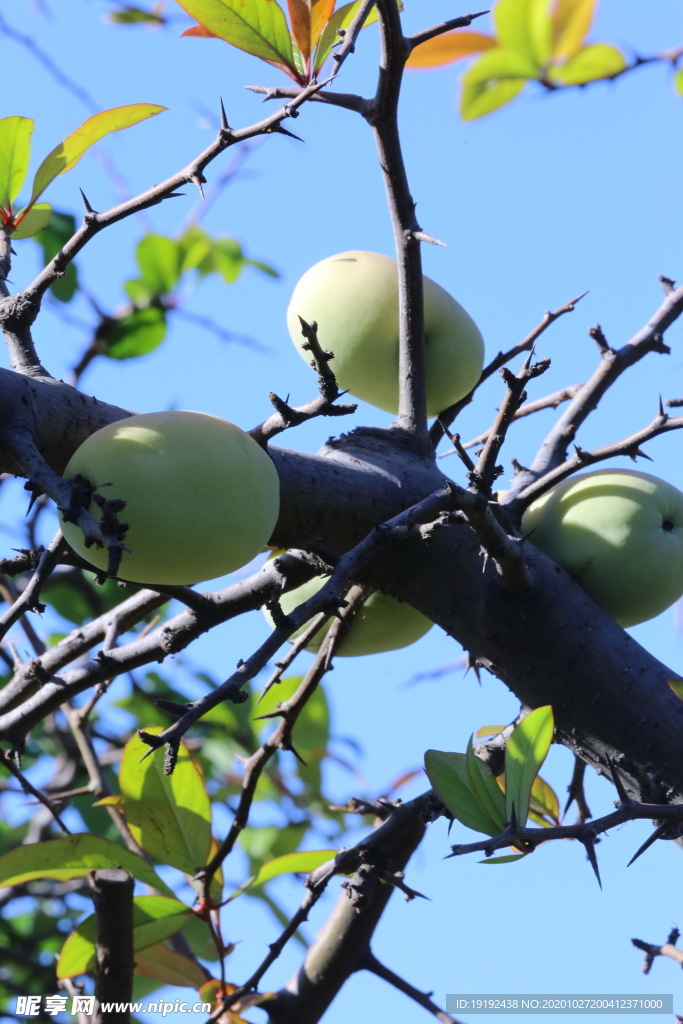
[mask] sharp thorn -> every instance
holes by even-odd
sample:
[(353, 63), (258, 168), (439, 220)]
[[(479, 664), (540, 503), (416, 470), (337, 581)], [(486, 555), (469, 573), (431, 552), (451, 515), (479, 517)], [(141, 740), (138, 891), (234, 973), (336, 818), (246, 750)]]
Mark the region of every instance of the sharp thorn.
[(85, 207), (87, 214), (92, 214), (97, 213), (91, 205), (82, 189), (79, 188), (82, 198), (83, 203)]
[(276, 132), (290, 137), (298, 141), (305, 141), (298, 136), (288, 130), (284, 128), (280, 125), (279, 125), (269, 131)]
[(588, 836), (581, 840), (585, 848), (588, 860), (592, 867), (600, 887), (602, 889), (601, 881), (595, 849), (595, 844), (594, 837), (590, 836), (589, 838)]
[(622, 780), (612, 759), (609, 756), (607, 759), (609, 768), (613, 783), (617, 791), (620, 803), (623, 806), (631, 805), (633, 802), (626, 792)]
[(220, 126), (222, 131), (229, 131), (230, 129), (223, 101), (221, 96), (220, 101)]
[(656, 840), (666, 833), (668, 827), (666, 823), (661, 823), (644, 843), (640, 847), (628, 863), (627, 866), (629, 866), (635, 862)]
[(198, 174), (194, 174), (191, 178), (191, 182), (195, 185), (201, 196), (204, 200), (203, 184), (206, 179)]

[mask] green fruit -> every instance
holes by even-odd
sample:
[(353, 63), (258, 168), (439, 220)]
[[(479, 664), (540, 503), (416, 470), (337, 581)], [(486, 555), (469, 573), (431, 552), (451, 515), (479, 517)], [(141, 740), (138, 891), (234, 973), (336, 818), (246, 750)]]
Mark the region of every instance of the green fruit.
[[(288, 330), (301, 356), (310, 363), (310, 352), (305, 351), (299, 316), (308, 322), (317, 322), (319, 340), (323, 348), (334, 353), (332, 368), (340, 387), (355, 396), (392, 413), (398, 412), (399, 306), (396, 260), (380, 254), (359, 251), (342, 253), (317, 263), (306, 272), (295, 287), (287, 313)], [(454, 298), (429, 278), (424, 277), (426, 380), (428, 416), (436, 415), (470, 392), (479, 379), (483, 365), (484, 343), (476, 324)]]
[[(397, 649), (410, 645), (427, 633), (433, 623), (410, 605), (375, 590), (370, 596), (354, 618), (347, 634), (340, 643), (336, 653), (341, 656), (356, 656), (379, 653)], [(280, 605), (287, 615), (317, 593), (328, 580), (324, 578), (316, 577), (306, 583), (280, 596)], [(313, 637), (306, 649), (314, 653), (318, 651), (331, 620), (328, 620)], [(310, 626), (310, 621), (289, 638), (294, 640)], [(267, 609), (262, 608), (269, 625), (274, 626), (273, 619)]]
[[(123, 554), (118, 575), (132, 582), (169, 585), (190, 584), (224, 575), (246, 564), (267, 544), (279, 513), (279, 479), (269, 455), (247, 434), (229, 421), (198, 412), (173, 411), (132, 416), (111, 424), (93, 433), (72, 456), (63, 475), (68, 481), (81, 474), (100, 496), (127, 502), (118, 520), (130, 524), (123, 542), (132, 550)], [(107, 570), (108, 550), (86, 545), (81, 531), (60, 514), (62, 529), (72, 549), (99, 569)], [(102, 518), (99, 506), (92, 500), (89, 509), (93, 517)]]
[(654, 617), (674, 603), (683, 593), (683, 494), (673, 486), (653, 476), (634, 471), (606, 469), (567, 479), (531, 505), (522, 518), (522, 528), (525, 533), (531, 531), (531, 542), (561, 566), (622, 626), (630, 626)]

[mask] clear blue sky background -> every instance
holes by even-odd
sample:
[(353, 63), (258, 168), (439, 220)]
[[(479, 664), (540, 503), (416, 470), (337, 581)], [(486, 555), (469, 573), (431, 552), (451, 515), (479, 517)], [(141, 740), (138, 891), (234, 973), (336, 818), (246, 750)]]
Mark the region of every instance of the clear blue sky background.
[[(648, 66), (616, 82), (549, 96), (530, 86), (519, 100), (490, 118), (464, 125), (456, 113), (459, 66), (406, 76), (401, 119), (410, 180), (421, 224), (450, 248), (424, 248), (425, 271), (452, 292), (479, 323), (491, 355), (516, 343), (551, 309), (590, 289), (578, 308), (543, 335), (537, 351), (554, 362), (531, 398), (587, 378), (598, 356), (586, 330), (598, 321), (615, 347), (634, 335), (663, 297), (656, 275), (683, 276), (680, 188), (682, 100), (674, 94), (668, 68)], [(268, 416), (271, 389), (302, 403), (315, 395), (315, 379), (291, 347), (284, 321), (289, 295), (300, 274), (318, 259), (350, 248), (392, 252), (392, 237), (370, 132), (360, 117), (311, 104), (291, 126), (305, 142), (274, 136), (257, 143), (201, 222), (212, 234), (236, 237), (251, 257), (272, 263), (281, 275), (276, 281), (251, 269), (231, 288), (209, 280), (187, 299), (187, 308), (259, 343), (229, 344), (177, 317), (161, 350), (134, 363), (99, 362), (81, 384), (102, 399), (145, 412), (172, 406), (209, 411), (249, 428)], [(683, 916), (678, 886), (681, 851), (664, 843), (627, 870), (625, 864), (649, 832), (648, 823), (627, 825), (600, 843), (601, 893), (579, 845), (556, 842), (514, 866), (481, 866), (477, 857), (445, 861), (449, 842), (444, 822), (433, 825), (406, 878), (431, 901), (395, 901), (375, 935), (377, 957), (444, 1004), (446, 992), (675, 993), (675, 1008), (683, 1010), (680, 970), (662, 959), (645, 978), (631, 936), (659, 943)], [(219, 42), (179, 38), (184, 16), (168, 31), (114, 28), (104, 24), (105, 0), (14, 0), (0, 4), (1, 18), (33, 39), (70, 79), (86, 89), (97, 109), (144, 101), (164, 104), (169, 112), (107, 140), (50, 190), (56, 208), (78, 212), (78, 185), (99, 210), (168, 176), (212, 141), (221, 95), (233, 127), (262, 118), (262, 101), (242, 88), (247, 83), (279, 84), (277, 72)], [(331, 799), (383, 794), (405, 771), (419, 767), (425, 748), (463, 750), (473, 729), (513, 718), (519, 705), (500, 682), (462, 673), (460, 648), (435, 629), (414, 647), (391, 655), (342, 661), (326, 685), (339, 754), (350, 756), (344, 737), (357, 737), (356, 774), (331, 769), (327, 787)], [(35, 163), (92, 111), (24, 47), (0, 33), (5, 88), (0, 113), (35, 117)], [(589, 448), (630, 434), (654, 418), (658, 399), (683, 395), (681, 327), (668, 334), (671, 357), (652, 356), (616, 386), (578, 437)], [(125, 300), (121, 282), (135, 274), (133, 245), (149, 229), (174, 235), (197, 211), (197, 197), (189, 187), (185, 196), (96, 237), (78, 264), (83, 281), (105, 309), (113, 310)], [(681, 44), (678, 0), (602, 0), (592, 36), (645, 56)], [(426, 1013), (377, 980), (353, 978), (324, 1019), (330, 1024), (428, 1020)], [(42, 359), (56, 376), (67, 376), (84, 346), (91, 314), (83, 303), (65, 321), (61, 307), (41, 316), (35, 333)], [(225, 917), (225, 934), (241, 941), (227, 967), (238, 982), (261, 960), (278, 929), (254, 901), (239, 900)], [(212, 633), (193, 646), (189, 657), (221, 678), (265, 636), (267, 626), (257, 613)], [(670, 665), (682, 660), (676, 608), (632, 631), (639, 641)], [(373, 89), (377, 49), (376, 31), (367, 29), (337, 88), (368, 93)], [(670, 433), (647, 446), (654, 463), (641, 466), (683, 488), (679, 437)], [(545, 413), (515, 427), (504, 452), (528, 463), (553, 415)], [(474, 436), (490, 424), (503, 392), (495, 379), (462, 418), (462, 437)], [(406, 0), (405, 23), (414, 31), (465, 10), (436, 0)], [(317, 421), (284, 438), (283, 444), (314, 452), (339, 423)], [(24, 287), (38, 268), (36, 245), (18, 244), (12, 286)], [(552, 752), (545, 773), (563, 799), (572, 759), (562, 750)], [(595, 815), (610, 811), (615, 794), (604, 781), (589, 779), (589, 801)], [(300, 949), (289, 948), (265, 979), (276, 988), (298, 967)], [(13, 546), (9, 524), (17, 508), (2, 490), (0, 508), (2, 548)], [(364, 404), (343, 429), (362, 424), (387, 425), (387, 415)], [(279, 897), (293, 911), (303, 891), (285, 881)], [(208, 195), (235, 153), (209, 167)], [(313, 917), (306, 932), (311, 937), (324, 922), (324, 910)], [(447, 459), (443, 467), (462, 482), (461, 466)], [(448, 670), (416, 683), (415, 676), (450, 665)], [(425, 785), (420, 778), (403, 796), (416, 795)], [(457, 825), (450, 841), (466, 840)]]

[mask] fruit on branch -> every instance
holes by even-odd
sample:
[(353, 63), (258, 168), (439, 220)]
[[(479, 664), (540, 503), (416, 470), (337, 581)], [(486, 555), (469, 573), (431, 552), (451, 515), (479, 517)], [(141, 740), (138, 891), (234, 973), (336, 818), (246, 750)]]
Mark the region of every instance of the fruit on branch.
[[(373, 252), (349, 251), (327, 258), (311, 267), (296, 284), (287, 313), (288, 330), (301, 356), (310, 362), (310, 354), (305, 348), (299, 317), (318, 324), (318, 338), (323, 348), (334, 353), (332, 367), (339, 386), (353, 395), (392, 413), (398, 412), (399, 309), (397, 265), (395, 260)], [(454, 298), (431, 279), (424, 277), (426, 380), (428, 415), (436, 415), (466, 395), (478, 381), (483, 366), (484, 343), (476, 324)]]
[[(172, 411), (138, 415), (112, 423), (92, 434), (73, 455), (63, 473), (68, 481), (80, 474), (102, 499), (122, 499), (126, 504), (118, 519), (130, 524), (123, 541), (131, 552), (124, 551), (118, 574), (123, 579), (139, 583), (175, 585), (190, 584), (221, 576), (247, 564), (267, 543), (279, 513), (279, 478), (270, 457), (249, 435), (230, 422), (208, 414), (186, 411)], [(81, 530), (60, 513), (62, 530), (73, 550), (103, 571), (108, 566), (108, 550), (86, 545)], [(89, 510), (100, 521), (102, 513), (95, 499), (90, 501)]]
[(622, 626), (630, 626), (654, 617), (674, 603), (683, 593), (683, 494), (672, 485), (654, 476), (630, 470), (604, 469), (567, 479), (529, 506), (521, 520), (524, 533), (532, 531), (530, 541), (561, 566)]
[[(340, 656), (358, 656), (385, 652), (410, 645), (426, 634), (433, 624), (429, 619), (410, 605), (375, 590), (368, 598), (353, 618), (347, 634), (340, 642), (336, 652)], [(288, 614), (317, 593), (327, 581), (327, 578), (316, 577), (281, 596), (279, 602), (284, 613)], [(306, 649), (314, 653), (318, 651), (332, 619), (328, 619), (314, 635)], [(308, 628), (312, 619), (290, 637), (295, 639)], [(275, 625), (270, 612), (264, 607), (263, 612), (270, 625)]]

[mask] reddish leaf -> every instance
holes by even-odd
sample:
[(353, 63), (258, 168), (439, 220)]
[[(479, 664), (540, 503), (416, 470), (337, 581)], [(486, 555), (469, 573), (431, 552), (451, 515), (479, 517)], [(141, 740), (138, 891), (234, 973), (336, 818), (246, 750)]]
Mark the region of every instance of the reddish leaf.
[(181, 34), (182, 37), (221, 38), (202, 25), (196, 25), (184, 30)]
[(431, 68), (446, 65), (464, 59), (473, 54), (495, 47), (496, 41), (491, 36), (481, 33), (471, 31), (454, 31), (440, 35), (421, 44), (413, 50), (405, 66), (411, 68)]
[(325, 26), (332, 16), (335, 4), (335, 0), (312, 0), (311, 13), (311, 42), (313, 47), (317, 44)]
[(294, 37), (308, 68), (311, 55), (326, 24), (332, 15), (335, 0), (287, 0), (289, 15)]

